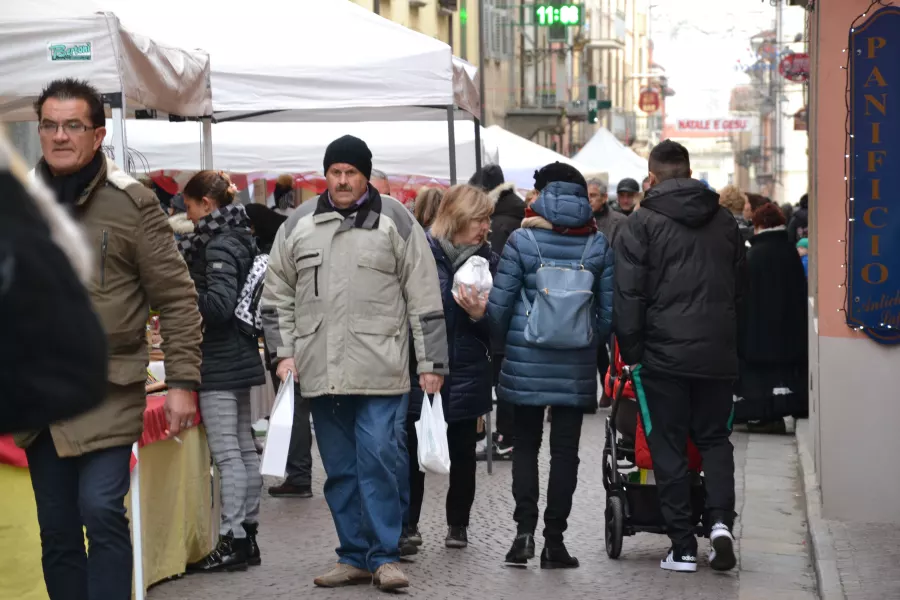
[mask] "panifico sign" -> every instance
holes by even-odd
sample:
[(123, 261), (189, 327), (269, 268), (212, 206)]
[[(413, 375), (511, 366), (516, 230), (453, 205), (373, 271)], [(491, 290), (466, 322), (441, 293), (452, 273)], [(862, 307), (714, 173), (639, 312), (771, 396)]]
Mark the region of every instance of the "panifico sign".
[(641, 92), (639, 99), (639, 106), (642, 111), (646, 113), (656, 113), (660, 108), (660, 95), (658, 91), (649, 89)]

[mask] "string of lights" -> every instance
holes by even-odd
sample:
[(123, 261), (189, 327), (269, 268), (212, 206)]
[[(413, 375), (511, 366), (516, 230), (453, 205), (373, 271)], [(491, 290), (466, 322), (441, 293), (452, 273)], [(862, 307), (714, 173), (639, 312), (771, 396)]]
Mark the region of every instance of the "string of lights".
[[(836, 310), (846, 313), (848, 327), (857, 331), (863, 331), (865, 327), (852, 324), (850, 316), (849, 277), (850, 250), (853, 237), (853, 223), (856, 219), (851, 216), (853, 201), (853, 183), (850, 178), (851, 174), (851, 148), (854, 135), (851, 131), (851, 55), (852, 37), (857, 27), (873, 9), (879, 6), (886, 7), (894, 5), (892, 1), (872, 0), (866, 10), (854, 19), (848, 33), (847, 46), (842, 50), (846, 57), (845, 64), (840, 67), (845, 73), (845, 135), (844, 158), (845, 214), (845, 229), (844, 238), (837, 241), (844, 245), (844, 262), (841, 266), (844, 270), (844, 282), (837, 287), (844, 289), (844, 296), (843, 307)], [(882, 323), (881, 326), (892, 330), (892, 325)]]

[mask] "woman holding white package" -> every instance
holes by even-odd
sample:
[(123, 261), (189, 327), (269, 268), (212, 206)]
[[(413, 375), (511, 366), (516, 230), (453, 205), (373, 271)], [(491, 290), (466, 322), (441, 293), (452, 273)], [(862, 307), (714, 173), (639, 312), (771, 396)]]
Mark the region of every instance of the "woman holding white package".
[[(450, 359), (450, 374), (445, 378), (441, 393), (443, 409), (448, 428), (447, 432), (451, 463), (446, 508), (448, 531), (445, 541), (447, 548), (464, 548), (468, 545), (467, 531), (476, 482), (476, 447), (478, 418), (491, 410), (492, 371), (489, 327), (485, 318), (488, 294), (499, 259), (487, 241), (494, 204), (486, 192), (468, 185), (457, 185), (446, 192), (427, 236), (438, 270), (446, 324)], [(415, 423), (420, 415), (424, 394), (417, 384), (417, 377), (412, 377), (413, 385), (410, 397), (407, 427), (411, 493), (408, 532), (411, 539), (419, 538), (418, 525), (424, 491), (424, 474), (418, 468)]]

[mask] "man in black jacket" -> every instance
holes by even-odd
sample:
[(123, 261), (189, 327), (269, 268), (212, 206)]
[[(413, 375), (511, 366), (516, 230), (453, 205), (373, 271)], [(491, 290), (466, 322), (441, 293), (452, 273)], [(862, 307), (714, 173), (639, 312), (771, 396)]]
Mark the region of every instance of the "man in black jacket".
[[(525, 203), (515, 191), (515, 184), (505, 182), (505, 177), (500, 165), (488, 164), (470, 178), (469, 184), (480, 187), (487, 192), (495, 203), (495, 208), (491, 220), (491, 229), (489, 239), (493, 253), (501, 255), (508, 239), (512, 232), (519, 228), (525, 216)], [(512, 449), (513, 405), (498, 397), (497, 402), (497, 413), (496, 434), (493, 443), (493, 453), (495, 459), (508, 460), (512, 458)], [(495, 353), (493, 357), (494, 377), (495, 387), (498, 381), (503, 355)]]
[(660, 566), (665, 570), (696, 572), (697, 543), (693, 531), (690, 480), (686, 450), (689, 434), (702, 456), (707, 489), (706, 507), (711, 540), (710, 565), (717, 570), (729, 570), (736, 565), (731, 531), (735, 504), (733, 447), (729, 440), (733, 402), (732, 383), (737, 376), (736, 311), (745, 249), (736, 222), (728, 210), (718, 205), (718, 195), (701, 182), (692, 179), (688, 151), (676, 142), (664, 141), (652, 150), (649, 161), (651, 187), (639, 210), (632, 214), (617, 238), (614, 305), (614, 326), (624, 361), (631, 367), (660, 495), (661, 508), (673, 547)]

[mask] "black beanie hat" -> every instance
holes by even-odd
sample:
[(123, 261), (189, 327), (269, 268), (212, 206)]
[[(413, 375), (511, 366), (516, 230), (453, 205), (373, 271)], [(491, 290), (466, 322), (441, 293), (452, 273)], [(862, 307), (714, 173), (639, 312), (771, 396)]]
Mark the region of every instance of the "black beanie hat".
[(583, 175), (576, 169), (569, 164), (563, 163), (557, 161), (547, 165), (535, 172), (534, 176), (535, 182), (535, 189), (542, 191), (549, 184), (553, 182), (565, 182), (578, 184), (587, 189), (587, 184)]
[(324, 171), (326, 175), (331, 165), (338, 163), (345, 163), (356, 167), (367, 179), (371, 179), (372, 163), (372, 154), (367, 145), (363, 140), (350, 135), (345, 135), (331, 142), (326, 149), (324, 159)]

